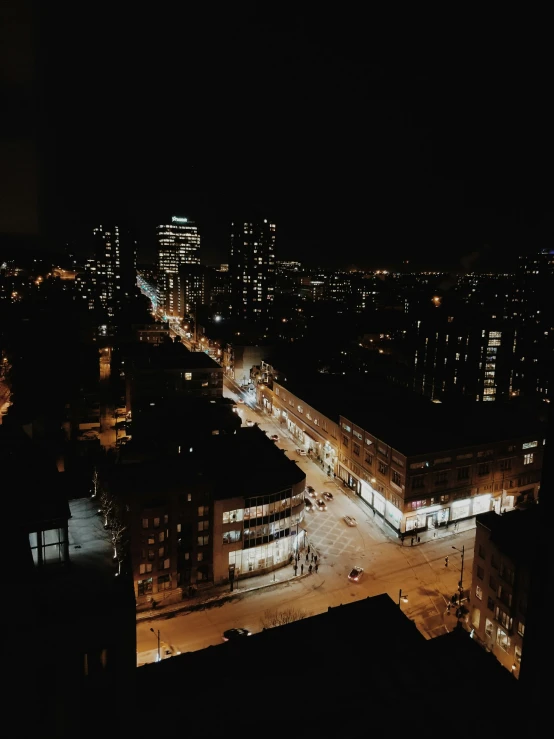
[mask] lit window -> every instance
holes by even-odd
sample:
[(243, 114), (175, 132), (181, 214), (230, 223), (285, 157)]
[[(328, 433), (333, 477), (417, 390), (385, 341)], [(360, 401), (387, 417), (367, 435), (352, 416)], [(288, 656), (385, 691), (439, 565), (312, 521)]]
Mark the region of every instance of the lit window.
[(477, 598), (477, 599), (482, 600), (483, 592), (482, 593), (482, 589), (478, 584), (476, 587), (475, 594)]
[(532, 464), (533, 462), (533, 457), (534, 457), (533, 453), (529, 453), (524, 455), (524, 465)]

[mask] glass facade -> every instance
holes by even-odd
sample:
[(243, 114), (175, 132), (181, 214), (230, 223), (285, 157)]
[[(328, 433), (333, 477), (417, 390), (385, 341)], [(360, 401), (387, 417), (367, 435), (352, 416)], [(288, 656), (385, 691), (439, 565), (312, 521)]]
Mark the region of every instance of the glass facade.
[[(260, 496), (245, 499), (245, 508), (223, 512), (223, 523), (238, 524), (231, 530), (223, 532), (223, 545), (232, 544), (242, 540), (242, 550), (228, 552), (228, 565), (234, 565), (237, 575), (243, 575), (285, 564), (293, 552), (303, 544), (304, 531), (299, 527), (305, 515), (304, 491), (294, 494), (290, 488), (272, 495)], [(301, 540), (297, 542), (297, 532)]]

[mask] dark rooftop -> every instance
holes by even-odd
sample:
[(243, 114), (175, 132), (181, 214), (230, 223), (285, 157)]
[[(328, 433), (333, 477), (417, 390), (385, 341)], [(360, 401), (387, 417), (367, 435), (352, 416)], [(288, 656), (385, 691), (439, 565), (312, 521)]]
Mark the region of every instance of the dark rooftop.
[(490, 539), (500, 551), (515, 562), (531, 564), (534, 560), (537, 550), (537, 533), (540, 529), (541, 516), (545, 514), (538, 505), (531, 505), (530, 507), (513, 510), (500, 515), (493, 511), (488, 512), (477, 515), (476, 524), (490, 530)]
[[(211, 702), (223, 710), (210, 713), (209, 726), (213, 733), (226, 728), (235, 708), (252, 725), (264, 724), (264, 733), (274, 736), (307, 710), (310, 732), (324, 736), (345, 731), (363, 736), (387, 725), (393, 733), (405, 731), (425, 706), (432, 714), (424, 732), (428, 736), (466, 737), (468, 718), (457, 720), (451, 710), (457, 699), (470, 700), (470, 686), (477, 680), (498, 690), (505, 705), (517, 705), (519, 686), (512, 676), (481, 650), (465, 631), (459, 631), (427, 641), (388, 595), (384, 594), (331, 608), (321, 614), (278, 627), (261, 631), (246, 639), (233, 641), (137, 668), (137, 695), (148, 695), (162, 683), (169, 704), (176, 704), (185, 694), (192, 705), (202, 702), (206, 681), (210, 681)], [(471, 715), (483, 737), (500, 726), (513, 728), (513, 712), (491, 710), (490, 701), (476, 700), (471, 703)], [(168, 719), (177, 723), (183, 719), (174, 712)], [(254, 633), (260, 626), (248, 623)], [(152, 727), (158, 718), (152, 713)], [(241, 690), (236, 693), (237, 679)]]
[(211, 485), (217, 500), (239, 496), (267, 495), (284, 489), (305, 479), (305, 472), (269, 439), (257, 426), (250, 428), (239, 428), (236, 434), (215, 436), (198, 440), (192, 444), (192, 453), (187, 447), (179, 455), (141, 463), (115, 465), (110, 474), (110, 485), (114, 491), (152, 496), (152, 492), (179, 492), (186, 485), (197, 485), (201, 479), (203, 485)]
[(122, 351), (125, 357), (125, 362), (129, 361), (135, 367), (143, 369), (162, 370), (221, 369), (220, 365), (207, 354), (203, 352), (192, 352), (179, 342), (171, 342), (155, 345), (139, 342), (126, 344)]
[(351, 379), (319, 374), (309, 380), (289, 381), (282, 378), (277, 381), (315, 409), (320, 411), (330, 419), (338, 423), (340, 414), (406, 456), (438, 452), (458, 448), (470, 447), (532, 436), (542, 438), (545, 426), (538, 413), (515, 402), (499, 403), (480, 403), (463, 400), (459, 402), (435, 403), (423, 396), (419, 396), (403, 388), (372, 379), (363, 384)]

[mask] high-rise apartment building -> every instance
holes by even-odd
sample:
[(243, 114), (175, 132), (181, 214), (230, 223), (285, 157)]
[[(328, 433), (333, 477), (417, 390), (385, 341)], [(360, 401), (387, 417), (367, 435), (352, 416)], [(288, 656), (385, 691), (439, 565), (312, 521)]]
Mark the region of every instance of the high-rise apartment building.
[(177, 316), (182, 314), (175, 300), (175, 291), (179, 289), (177, 276), (182, 265), (199, 265), (200, 234), (194, 222), (184, 217), (172, 216), (170, 223), (157, 226), (159, 285), (163, 298), (165, 310), (168, 314)]
[(235, 318), (257, 322), (272, 318), (275, 280), (275, 260), (274, 255), (276, 227), (270, 220), (259, 218), (255, 220), (235, 220), (231, 225), (231, 243), (229, 268), (230, 276), (232, 313)]
[(414, 391), (435, 400), (443, 400), (456, 396), (465, 396), (478, 401), (492, 401), (509, 398), (511, 391), (511, 373), (513, 362), (514, 328), (512, 323), (473, 313), (459, 312), (451, 317), (437, 311), (437, 315), (417, 321), (415, 337), (416, 347), (414, 357)]
[(94, 245), (94, 259), (96, 263), (96, 288), (97, 298), (101, 307), (109, 320), (114, 318), (117, 304), (119, 303), (121, 286), (119, 281), (121, 269), (120, 251), (119, 230), (118, 226), (106, 227), (101, 225), (93, 229)]
[(166, 276), (166, 286), (164, 304), (168, 316), (182, 318), (195, 314), (199, 306), (205, 305), (209, 300), (209, 271), (205, 266), (198, 264), (186, 264), (179, 266), (177, 273), (171, 273)]
[(554, 320), (554, 301), (552, 297), (554, 286), (554, 251), (545, 250), (541, 253), (520, 257), (516, 277), (516, 288), (513, 294), (512, 307), (512, 317), (517, 326), (514, 347), (515, 365), (513, 375), (514, 394), (535, 395), (549, 401), (549, 387), (553, 354), (552, 331)]
[(85, 273), (82, 286), (83, 297), (88, 301), (89, 306), (100, 310), (103, 321), (110, 325), (114, 324), (116, 315), (125, 299), (132, 296), (136, 282), (136, 261), (137, 253), (136, 242), (128, 232), (115, 225), (100, 225), (93, 229), (93, 258), (88, 260), (85, 266)]

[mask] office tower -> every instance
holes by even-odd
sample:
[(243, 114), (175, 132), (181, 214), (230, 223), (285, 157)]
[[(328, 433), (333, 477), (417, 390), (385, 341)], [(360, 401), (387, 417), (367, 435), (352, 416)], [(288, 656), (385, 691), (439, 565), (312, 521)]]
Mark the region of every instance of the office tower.
[(274, 250), (276, 225), (267, 219), (256, 220), (235, 220), (231, 225), (231, 244), (229, 270), (230, 274), (232, 313), (235, 318), (257, 322), (267, 319), (271, 319), (274, 294), (275, 269)]
[(174, 297), (175, 291), (179, 289), (177, 275), (181, 266), (186, 264), (191, 265), (199, 265), (200, 234), (196, 225), (188, 218), (172, 216), (171, 223), (157, 226), (159, 285), (165, 310), (171, 315), (182, 315)]

